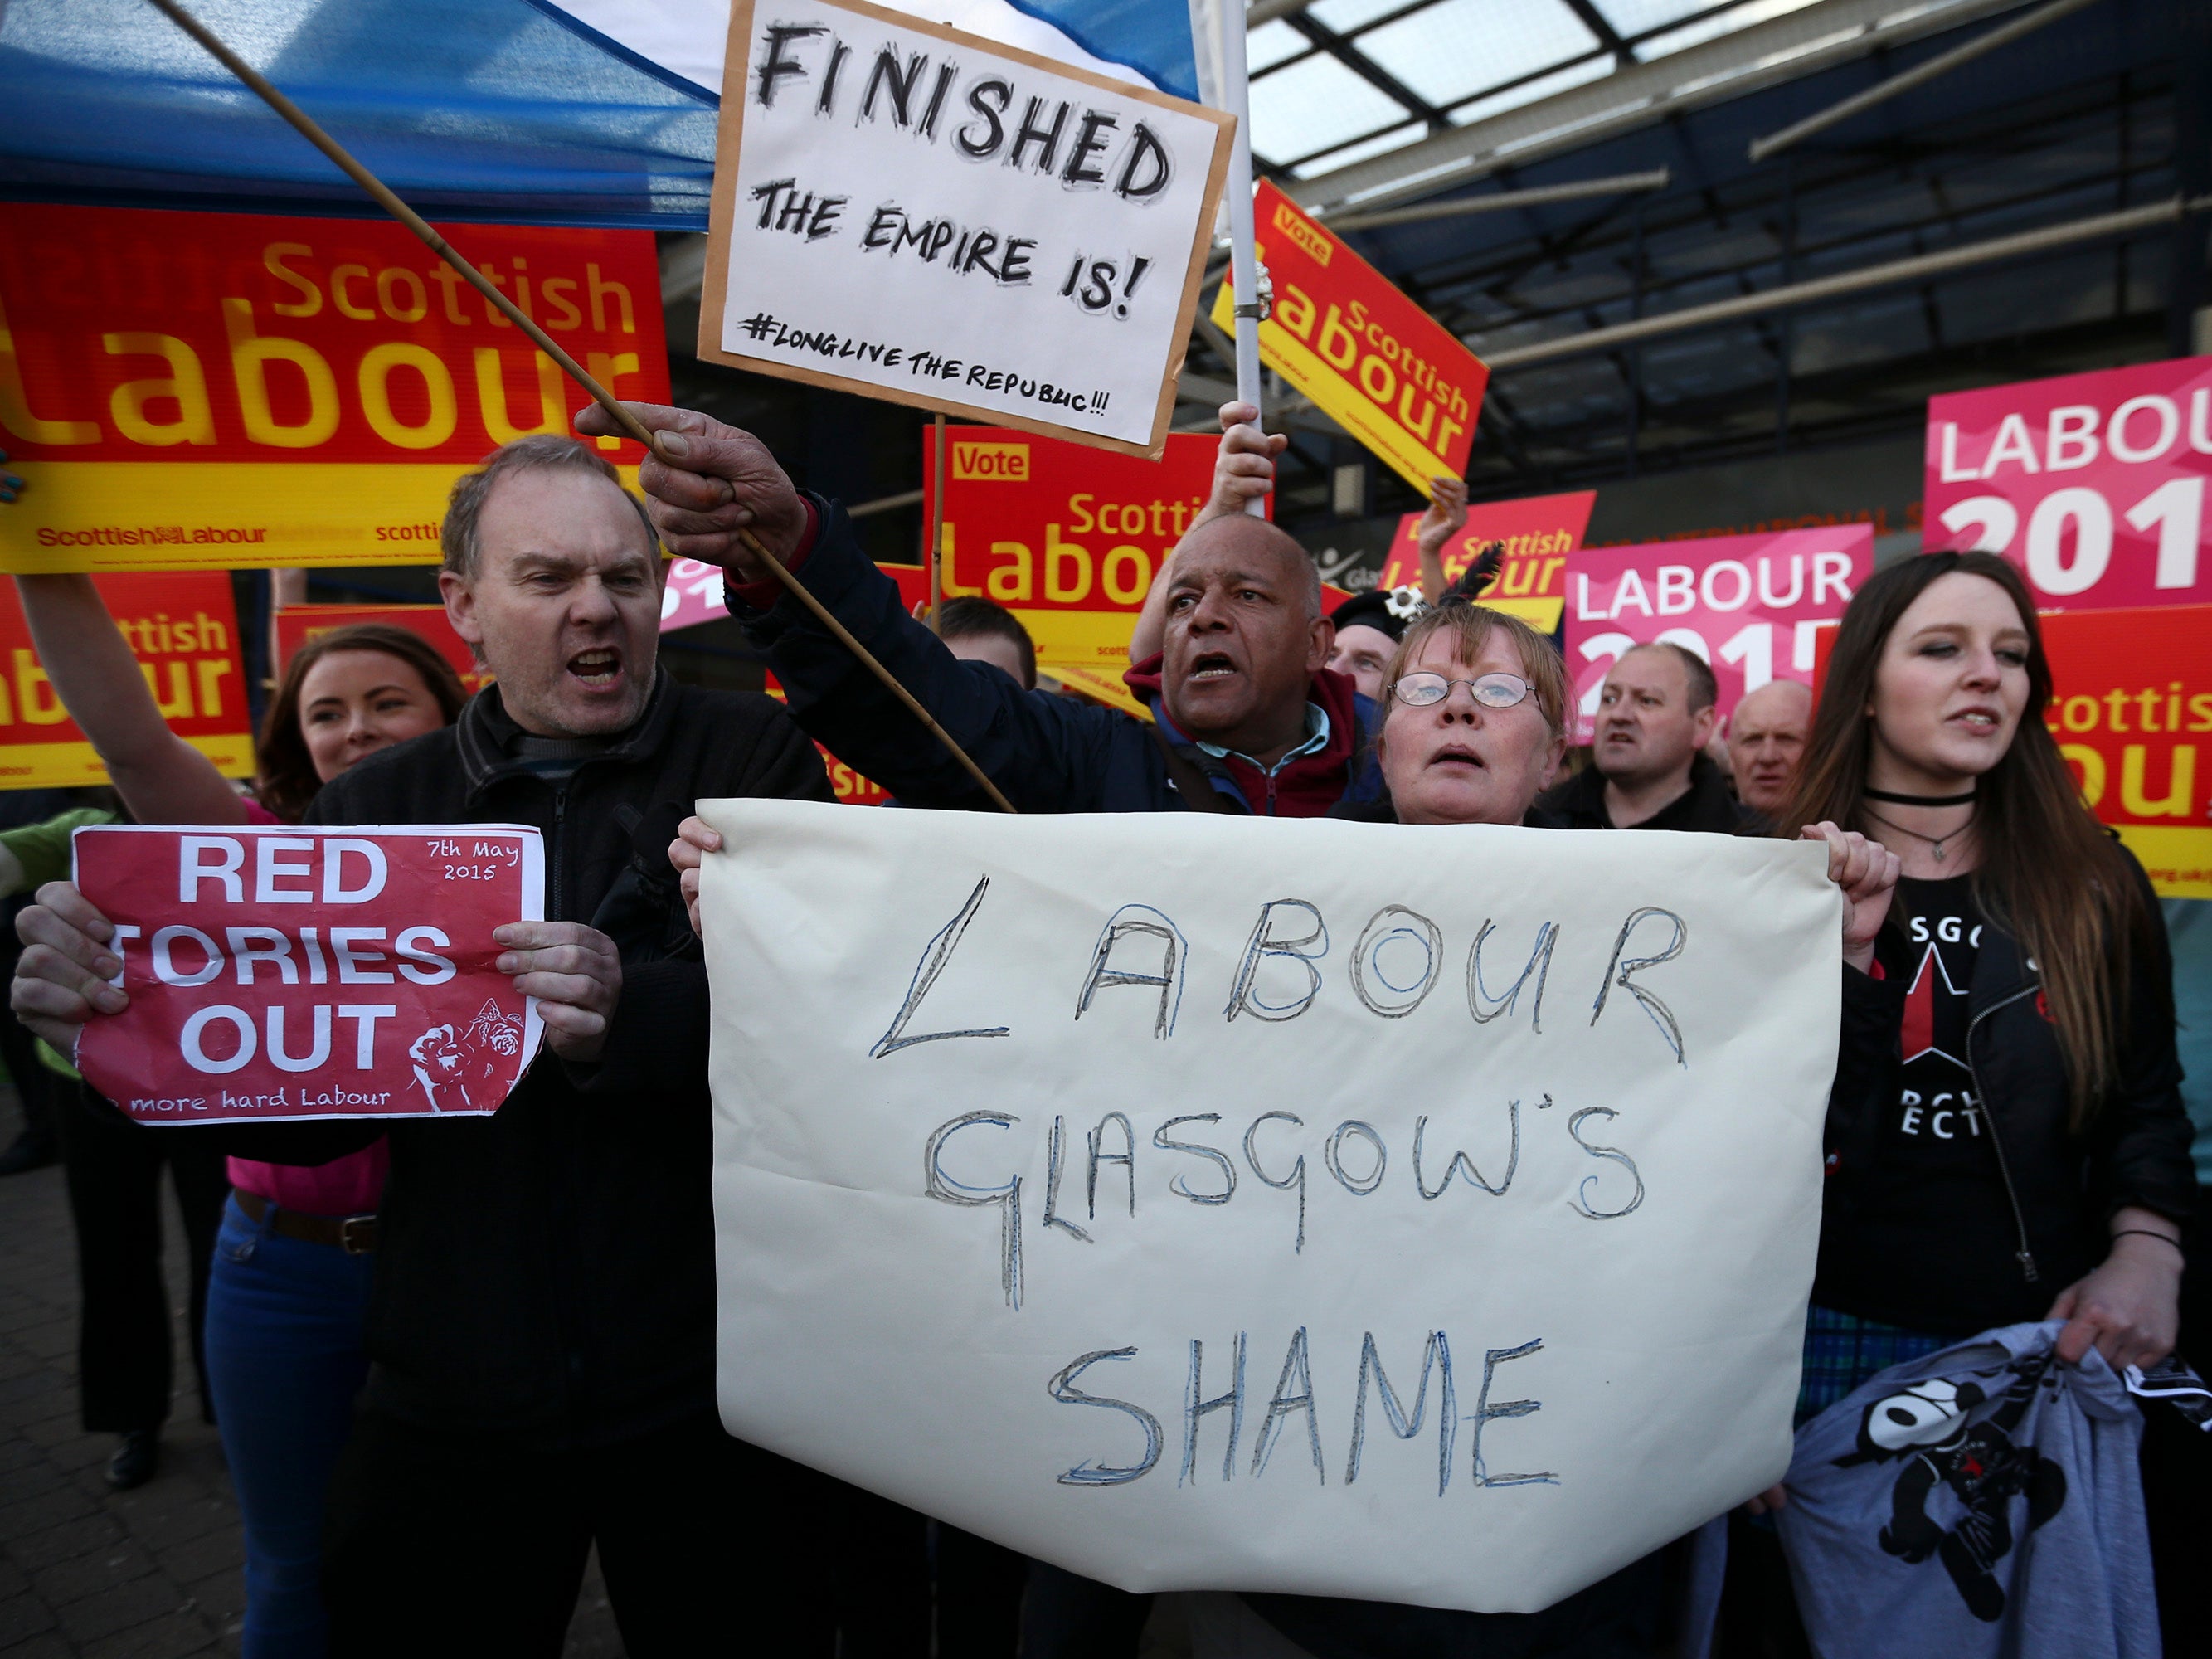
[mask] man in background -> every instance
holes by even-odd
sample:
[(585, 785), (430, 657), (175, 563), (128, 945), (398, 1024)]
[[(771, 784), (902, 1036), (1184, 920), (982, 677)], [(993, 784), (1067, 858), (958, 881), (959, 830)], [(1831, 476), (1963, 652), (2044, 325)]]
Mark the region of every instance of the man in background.
[(1538, 804), (1577, 829), (1642, 829), (1734, 834), (1756, 824), (1755, 816), (1731, 796), (1718, 768), (1701, 752), (1714, 733), (1718, 689), (1710, 667), (1696, 654), (1670, 642), (1634, 646), (1613, 664), (1601, 690), (1590, 768), (1547, 792)]
[(1768, 820), (1774, 819), (1795, 787), (1813, 716), (1814, 701), (1809, 687), (1796, 680), (1776, 679), (1744, 697), (1730, 717), (1727, 744), (1738, 798)]
[(985, 598), (962, 595), (945, 600), (939, 608), (938, 637), (956, 659), (985, 662), (1002, 670), (1026, 690), (1036, 690), (1037, 674), (1034, 641), (1023, 623), (1012, 611)]

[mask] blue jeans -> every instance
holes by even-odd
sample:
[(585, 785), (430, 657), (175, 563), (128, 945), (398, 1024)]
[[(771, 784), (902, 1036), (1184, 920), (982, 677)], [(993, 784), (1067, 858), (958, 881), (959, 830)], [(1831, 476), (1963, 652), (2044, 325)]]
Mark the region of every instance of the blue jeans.
[(352, 1403), (367, 1374), (363, 1338), (374, 1258), (278, 1235), (248, 1218), (234, 1199), (226, 1204), (214, 1257), (206, 1312), (206, 1360), (223, 1443), (244, 1521), (247, 1604), (243, 1638), (245, 1659), (320, 1659), (328, 1635), (321, 1592), (321, 1558), (325, 1504), (334, 1467), (349, 1431)]

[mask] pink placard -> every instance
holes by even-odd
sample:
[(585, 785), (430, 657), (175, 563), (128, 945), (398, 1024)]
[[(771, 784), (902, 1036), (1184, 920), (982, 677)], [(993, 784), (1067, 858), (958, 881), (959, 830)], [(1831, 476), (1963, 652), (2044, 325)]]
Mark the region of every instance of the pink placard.
[(1927, 433), (1925, 546), (1930, 550), (1978, 549), (2002, 553), (2023, 569), (2043, 609), (2098, 609), (2212, 603), (2212, 561), (2207, 554), (2206, 479), (2212, 475), (2212, 358), (2202, 356), (1931, 398)]
[(1777, 678), (1812, 684), (1817, 624), (1837, 617), (1873, 569), (1872, 526), (1853, 525), (1576, 551), (1566, 566), (1565, 654), (1577, 693), (1577, 744), (1591, 742), (1599, 693), (1613, 661), (1635, 645), (1669, 641), (1690, 649), (1712, 666), (1718, 684), (1720, 713), (1729, 716), (1743, 696)]
[(356, 829), (100, 826), (75, 832), (76, 880), (87, 898), (115, 924), (127, 1009), (91, 1019), (79, 1042), (76, 1061), (89, 1083), (133, 1119), (162, 1123), (491, 1114), (534, 1057), (541, 1032), (538, 1007), (495, 969), (495, 927), (544, 915), (544, 845), (537, 830), (508, 825)]
[(678, 558), (671, 562), (663, 593), (660, 628), (662, 634), (727, 617), (724, 591), (724, 574), (721, 567), (691, 559)]

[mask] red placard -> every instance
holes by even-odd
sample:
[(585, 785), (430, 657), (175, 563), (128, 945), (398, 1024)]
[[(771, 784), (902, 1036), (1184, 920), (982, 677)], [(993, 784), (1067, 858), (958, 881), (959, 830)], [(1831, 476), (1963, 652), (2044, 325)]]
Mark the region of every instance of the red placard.
[(76, 1058), (88, 1082), (135, 1120), (170, 1122), (489, 1115), (497, 1108), (534, 1056), (541, 1032), (537, 1006), (495, 969), (495, 927), (544, 915), (543, 839), (531, 828), (471, 825), (366, 829), (96, 827), (75, 833), (76, 884), (114, 924), (129, 1008), (88, 1022)]
[(309, 605), (278, 607), (275, 613), (278, 676), (282, 676), (301, 646), (317, 635), (355, 624), (378, 623), (399, 628), (417, 635), (436, 647), (460, 678), (465, 688), (471, 694), (493, 678), (453, 629), (442, 605)]
[[(147, 678), (161, 712), (173, 731), (208, 757), (225, 777), (246, 778), (254, 775), (253, 744), (233, 589), (226, 573), (98, 576), (94, 583)], [(95, 785), (108, 781), (106, 768), (58, 698), (39, 658), (12, 581), (0, 580), (0, 789)]]
[(2053, 673), (2054, 696), (2045, 717), (2099, 820), (2114, 827), (2144, 865), (2160, 894), (2172, 897), (2212, 898), (2212, 605), (2045, 613), (2041, 626)]
[(2002, 553), (2022, 568), (2042, 606), (2071, 610), (2212, 603), (2212, 522), (2204, 513), (2207, 481), (2212, 475), (2212, 357), (2202, 356), (1931, 398), (1926, 451), (1926, 545), (1929, 550), (1975, 548)]
[[(946, 597), (981, 595), (1015, 611), (1031, 635), (1040, 665), (1121, 672), (1136, 618), (1158, 572), (1210, 494), (1218, 436), (1171, 434), (1159, 462), (1121, 456), (1074, 443), (983, 426), (947, 427), (942, 585)], [(924, 522), (931, 512), (935, 485), (934, 428), (923, 431)]]
[[(12, 204), (0, 250), (0, 441), (32, 486), (0, 519), (0, 563), (15, 570), (412, 562), (437, 558), (437, 528), (453, 480), (499, 444), (532, 431), (565, 432), (584, 398), (550, 361), (401, 226), (381, 218), (331, 219)], [(644, 232), (486, 225), (444, 226), (453, 242), (617, 396), (665, 403), (669, 386), (654, 240)], [(602, 439), (610, 460), (634, 466), (636, 445)]]
[[(1455, 580), (1490, 543), (1504, 543), (1503, 563), (1497, 580), (1483, 596), (1485, 605), (1515, 615), (1546, 633), (1558, 629), (1563, 608), (1568, 556), (1579, 548), (1596, 496), (1593, 490), (1471, 505), (1466, 527), (1442, 551), (1446, 578)], [(1418, 530), (1423, 514), (1402, 516), (1379, 579), (1382, 587), (1419, 586)]]
[[(1271, 182), (1261, 181), (1255, 195), (1256, 248), (1273, 284), (1273, 309), (1258, 331), (1262, 356), (1371, 452), (1425, 494), (1436, 476), (1463, 477), (1489, 370), (1463, 343)], [(1217, 295), (1212, 319), (1224, 330), (1233, 329), (1234, 285), (1224, 282)]]
[(1818, 623), (1838, 617), (1873, 569), (1873, 531), (1868, 525), (1583, 550), (1571, 556), (1566, 571), (1565, 653), (1577, 695), (1577, 743), (1590, 742), (1598, 697), (1610, 665), (1634, 645), (1668, 641), (1688, 647), (1710, 664), (1718, 682), (1720, 714), (1726, 718), (1743, 696), (1778, 677), (1812, 684)]

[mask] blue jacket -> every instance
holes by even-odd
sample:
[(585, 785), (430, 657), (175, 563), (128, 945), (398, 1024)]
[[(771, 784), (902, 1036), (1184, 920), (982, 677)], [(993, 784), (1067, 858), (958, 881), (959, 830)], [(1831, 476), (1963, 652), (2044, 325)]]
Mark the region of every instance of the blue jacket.
[[(811, 497), (819, 515), (818, 533), (798, 574), (815, 597), (913, 693), (1023, 813), (1185, 811), (1158, 744), (1142, 721), (1121, 711), (1024, 689), (994, 666), (957, 659), (926, 626), (908, 615), (897, 587), (860, 550), (842, 507)], [(730, 607), (786, 690), (790, 712), (806, 732), (841, 759), (913, 806), (988, 810), (992, 804), (941, 744), (797, 601), (785, 593), (767, 611), (752, 610), (732, 585)], [(1382, 791), (1370, 741), (1376, 722), (1373, 703), (1358, 697), (1359, 741), (1344, 799), (1377, 799)], [(1191, 744), (1177, 744), (1236, 811), (1250, 811), (1225, 769)]]

